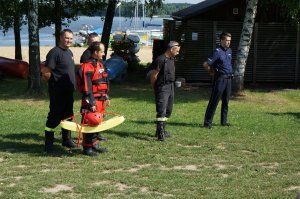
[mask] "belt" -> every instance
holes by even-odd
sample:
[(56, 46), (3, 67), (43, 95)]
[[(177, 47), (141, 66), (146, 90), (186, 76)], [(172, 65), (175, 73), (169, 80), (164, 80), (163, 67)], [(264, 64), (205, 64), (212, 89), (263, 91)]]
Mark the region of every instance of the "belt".
[(222, 75), (217, 75), (218, 78), (228, 79), (232, 79), (233, 78), (233, 74), (220, 74)]

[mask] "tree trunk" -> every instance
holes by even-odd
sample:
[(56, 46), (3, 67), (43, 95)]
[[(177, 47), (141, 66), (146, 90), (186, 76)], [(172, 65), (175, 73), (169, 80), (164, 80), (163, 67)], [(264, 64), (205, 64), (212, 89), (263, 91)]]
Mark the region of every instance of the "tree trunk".
[(61, 12), (61, 0), (55, 0), (55, 4), (54, 11), (55, 17), (54, 21), (55, 25), (55, 34), (56, 46), (60, 45), (59, 44), (60, 38), (60, 33), (62, 29)]
[(235, 76), (233, 80), (232, 89), (232, 93), (234, 96), (243, 95), (244, 87), (244, 76), (246, 65), (247, 60), (251, 44), (251, 40), (256, 17), (258, 0), (248, 0), (248, 4), (247, 4), (245, 16), (243, 24), (243, 27), (237, 52), (236, 60), (234, 64), (234, 74)]
[(105, 60), (107, 55), (107, 49), (109, 46), (109, 40), (112, 27), (113, 20), (115, 12), (116, 4), (117, 4), (117, 0), (110, 0), (108, 4), (105, 20), (102, 34), (101, 38), (101, 42), (105, 45), (105, 55), (103, 59)]
[(22, 60), (22, 55), (21, 44), (20, 27), (21, 29), (20, 24), (20, 18), (19, 14), (15, 14), (17, 15), (14, 15), (14, 29), (15, 45), (15, 59)]
[(28, 91), (31, 92), (35, 93), (39, 93), (41, 89), (40, 66), (40, 59), (39, 42), (39, 38), (38, 17), (38, 0), (29, 0), (28, 2), (29, 6), (28, 21), (29, 44), (29, 76)]

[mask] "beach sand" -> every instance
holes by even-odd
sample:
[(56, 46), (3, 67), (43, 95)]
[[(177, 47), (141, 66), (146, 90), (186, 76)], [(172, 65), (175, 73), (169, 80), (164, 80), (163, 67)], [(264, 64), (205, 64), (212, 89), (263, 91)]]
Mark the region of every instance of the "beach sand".
[[(143, 46), (145, 47), (141, 47), (140, 51), (137, 54), (137, 55), (143, 64), (147, 63), (152, 62), (152, 46)], [(13, 46), (9, 46), (7, 47), (0, 47), (0, 56), (14, 59), (15, 57), (15, 47)], [(75, 64), (79, 64), (80, 62), (80, 57), (85, 49), (87, 49), (84, 47), (70, 47), (71, 51), (72, 51), (74, 56)], [(45, 61), (46, 57), (47, 54), (52, 47), (45, 46), (41, 46), (43, 47), (40, 47), (40, 59), (41, 61)], [(24, 61), (29, 62), (29, 48), (27, 47), (22, 47), (22, 56)], [(107, 54), (108, 54), (107, 58), (109, 58), (112, 52), (109, 48)]]

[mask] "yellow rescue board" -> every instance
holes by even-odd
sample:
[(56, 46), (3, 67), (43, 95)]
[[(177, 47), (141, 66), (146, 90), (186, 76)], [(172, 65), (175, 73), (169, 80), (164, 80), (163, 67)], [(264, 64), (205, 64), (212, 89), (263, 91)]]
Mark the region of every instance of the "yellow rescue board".
[(66, 120), (61, 122), (60, 124), (62, 128), (73, 131), (77, 131), (78, 133), (79, 129), (82, 133), (91, 133), (100, 132), (114, 127), (124, 122), (125, 119), (124, 116), (120, 115), (104, 121), (99, 125), (97, 126), (81, 126), (80, 124), (76, 124), (75, 122), (68, 121)]

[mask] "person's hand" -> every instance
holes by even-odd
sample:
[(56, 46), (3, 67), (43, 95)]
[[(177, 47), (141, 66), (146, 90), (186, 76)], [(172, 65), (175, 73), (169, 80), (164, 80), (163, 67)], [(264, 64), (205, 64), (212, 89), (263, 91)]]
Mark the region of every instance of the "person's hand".
[(108, 99), (109, 100), (105, 100), (105, 104), (106, 106), (110, 106), (110, 100)]
[(209, 75), (214, 76), (214, 71), (213, 67), (209, 67), (208, 70)]
[(47, 81), (50, 79), (52, 70), (44, 66), (42, 68), (41, 66), (41, 71), (43, 78)]
[(213, 76), (214, 74), (214, 68), (211, 66), (206, 62), (203, 63), (203, 67), (209, 74), (209, 75)]
[(96, 106), (93, 106), (89, 109), (93, 112), (96, 112)]
[(47, 81), (50, 79), (51, 75), (51, 73), (49, 72), (45, 72), (47, 73), (42, 73), (43, 78)]

